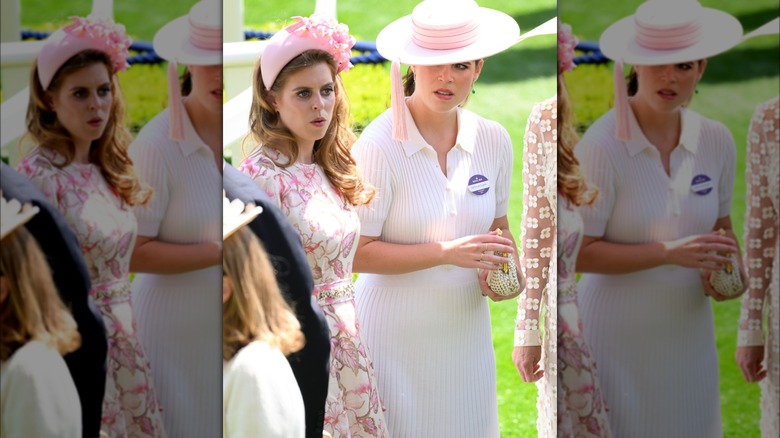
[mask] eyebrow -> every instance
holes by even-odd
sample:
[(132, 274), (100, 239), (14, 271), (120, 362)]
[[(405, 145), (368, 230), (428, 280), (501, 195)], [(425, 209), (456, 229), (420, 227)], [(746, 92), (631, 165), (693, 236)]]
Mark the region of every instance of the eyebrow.
[[(84, 89), (89, 88), (88, 86), (78, 85), (71, 88), (70, 91), (74, 91)], [(97, 86), (97, 88), (101, 88), (105, 86), (109, 86), (109, 88), (111, 84), (110, 82), (106, 82)]]

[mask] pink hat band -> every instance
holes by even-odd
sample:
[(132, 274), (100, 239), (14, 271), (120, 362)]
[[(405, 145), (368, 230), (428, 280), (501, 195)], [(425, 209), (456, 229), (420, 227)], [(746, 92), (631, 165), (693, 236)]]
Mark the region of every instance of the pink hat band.
[(195, 21), (194, 22), (190, 16), (188, 19), (190, 31), (190, 42), (196, 47), (207, 50), (221, 50), (222, 48), (223, 30), (221, 25), (217, 26), (209, 26)]
[(422, 23), (412, 15), (411, 25), (413, 41), (421, 47), (434, 50), (446, 50), (462, 48), (474, 43), (478, 39), (480, 22), (473, 18), (463, 23), (450, 26), (439, 26)]
[(636, 40), (638, 44), (649, 49), (658, 50), (673, 50), (680, 49), (691, 46), (697, 42), (700, 36), (701, 23), (697, 21), (690, 21), (679, 25), (671, 26), (660, 26), (643, 23), (639, 17), (635, 17), (635, 24)]
[(74, 22), (54, 32), (47, 40), (37, 56), (38, 72), (38, 78), (44, 91), (48, 88), (57, 72), (71, 57), (85, 50), (96, 50), (106, 53), (112, 61), (114, 73), (126, 70), (129, 65), (127, 64), (128, 50), (132, 41), (124, 32), (124, 26), (116, 24), (112, 21), (94, 16), (84, 17), (70, 17)]

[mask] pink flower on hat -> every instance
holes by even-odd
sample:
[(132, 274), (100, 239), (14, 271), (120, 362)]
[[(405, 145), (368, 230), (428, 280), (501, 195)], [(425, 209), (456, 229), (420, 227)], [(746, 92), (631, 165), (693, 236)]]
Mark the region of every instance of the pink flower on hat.
[(569, 24), (561, 23), (558, 28), (557, 40), (558, 54), (558, 70), (559, 74), (570, 71), (576, 66), (573, 60), (574, 58), (575, 48), (579, 41), (572, 33), (571, 27)]
[(348, 26), (339, 23), (333, 19), (316, 15), (312, 15), (310, 18), (298, 16), (293, 17), (297, 22), (287, 27), (287, 30), (290, 34), (297, 33), (319, 43), (322, 47), (324, 51), (328, 52), (334, 59), (338, 65), (337, 72), (347, 71), (353, 67), (350, 61), (351, 57), (351, 50), (356, 42), (355, 38), (349, 34)]
[(76, 16), (68, 17), (74, 21), (62, 29), (66, 34), (79, 38), (88, 40), (94, 43), (96, 49), (105, 52), (110, 58), (114, 65), (114, 72), (125, 71), (129, 66), (127, 59), (129, 55), (128, 50), (133, 40), (125, 34), (125, 27), (120, 24), (114, 23), (113, 20), (107, 19), (93, 15), (87, 17), (78, 17)]

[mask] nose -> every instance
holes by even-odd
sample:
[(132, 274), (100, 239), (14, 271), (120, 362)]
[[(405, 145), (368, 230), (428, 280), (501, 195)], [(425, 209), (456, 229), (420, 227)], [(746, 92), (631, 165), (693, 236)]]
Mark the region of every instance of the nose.
[(316, 111), (322, 109), (324, 105), (324, 102), (322, 97), (320, 94), (316, 94), (313, 99), (312, 106), (312, 108)]
[(91, 94), (88, 102), (90, 110), (91, 109), (95, 109), (99, 107), (100, 105), (100, 97), (96, 92)]
[(675, 66), (673, 65), (666, 65), (663, 69), (662, 74), (664, 79), (668, 81), (672, 81), (676, 80)]
[(451, 82), (452, 78), (450, 73), (449, 66), (443, 66), (439, 76), (439, 80), (443, 82)]

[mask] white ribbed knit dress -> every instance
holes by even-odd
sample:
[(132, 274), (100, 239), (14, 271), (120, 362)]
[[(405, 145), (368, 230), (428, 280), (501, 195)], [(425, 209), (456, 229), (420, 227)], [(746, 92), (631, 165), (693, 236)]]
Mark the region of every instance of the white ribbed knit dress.
[[(722, 437), (718, 380), (718, 360), (714, 337), (711, 301), (705, 296), (699, 270), (673, 265), (664, 266), (622, 275), (583, 274), (578, 286), (581, 319), (598, 368), (613, 436), (630, 438), (649, 437)], [(735, 148), (732, 136), (725, 126), (683, 109), (680, 142), (670, 155), (670, 177), (662, 167), (658, 151), (644, 136), (633, 114), (629, 116), (632, 140), (626, 143), (614, 139), (615, 113), (611, 110), (591, 126), (576, 147), (575, 152), (587, 181), (600, 189), (599, 197), (593, 205), (581, 208), (586, 236), (601, 236), (608, 242), (631, 244), (668, 241), (711, 231), (717, 219), (729, 215), (735, 168)]]
[[(363, 336), (371, 353), (391, 437), (474, 437), (487, 438), (499, 436), (496, 396), (495, 366), (488, 303), (481, 293), (476, 270), (442, 264), (434, 268), (398, 275), (360, 274), (356, 284), (356, 303)], [(503, 127), (466, 110), (458, 110), (459, 131), (456, 144), (447, 155), (447, 177), (441, 172), (434, 149), (423, 140), (407, 108), (405, 112), (409, 141), (402, 142), (391, 140), (392, 112), (388, 110), (371, 123), (362, 134), (353, 151), (364, 178), (378, 190), (375, 199), (369, 206), (359, 208), (362, 236), (378, 236), (382, 241), (400, 244), (415, 244), (453, 240), (464, 236), (487, 233), (494, 219), (507, 214), (513, 157), (510, 138)], [(487, 178), (489, 189), (483, 194), (472, 193), (467, 186), (477, 174)]]
[[(215, 266), (175, 275), (137, 274), (132, 284), (132, 294), (137, 330), (150, 363), (157, 391), (163, 410), (163, 420), (168, 438), (213, 438), (221, 435), (222, 365), (221, 326), (222, 320), (221, 281), (221, 266)], [(211, 149), (198, 136), (184, 110), (185, 141), (178, 142), (168, 139), (169, 113), (167, 108), (146, 124), (128, 150), (141, 180), (152, 187), (154, 193), (150, 203), (135, 208), (139, 236), (156, 236), (160, 241), (183, 244), (219, 241), (221, 237), (221, 205), (222, 177), (215, 163)]]

